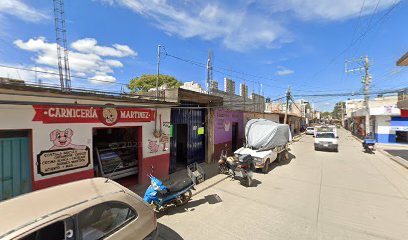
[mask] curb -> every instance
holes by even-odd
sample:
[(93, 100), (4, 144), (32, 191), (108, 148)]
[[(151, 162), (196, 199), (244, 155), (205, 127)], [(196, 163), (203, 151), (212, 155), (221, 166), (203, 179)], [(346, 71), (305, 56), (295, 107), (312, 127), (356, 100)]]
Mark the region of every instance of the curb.
[(402, 166), (407, 169), (408, 169), (408, 165), (407, 161), (397, 156), (394, 156), (392, 155), (380, 148), (377, 149), (377, 150), (390, 159), (394, 161)]
[[(208, 184), (207, 186), (203, 186), (203, 188), (202, 189), (198, 189), (194, 192), (193, 192), (192, 196), (194, 196), (206, 190), (207, 190), (212, 187), (220, 183), (228, 178), (229, 178), (229, 176), (225, 176), (213, 183)], [(200, 186), (198, 185), (194, 186), (197, 188), (197, 186)], [(205, 183), (205, 182), (206, 181), (202, 182)]]
[(361, 143), (364, 141), (354, 135), (352, 133), (351, 135), (352, 137)]
[[(380, 152), (385, 156), (397, 163), (403, 167), (407, 169), (408, 169), (408, 162), (401, 158), (397, 156), (394, 156), (392, 155), (380, 148), (375, 148), (376, 150)], [(351, 136), (357, 140), (358, 141), (362, 143), (363, 141), (357, 137), (352, 134)]]
[(298, 142), (305, 134), (306, 133), (302, 133), (298, 135), (291, 139), (293, 140), (289, 143), (291, 144), (295, 142)]

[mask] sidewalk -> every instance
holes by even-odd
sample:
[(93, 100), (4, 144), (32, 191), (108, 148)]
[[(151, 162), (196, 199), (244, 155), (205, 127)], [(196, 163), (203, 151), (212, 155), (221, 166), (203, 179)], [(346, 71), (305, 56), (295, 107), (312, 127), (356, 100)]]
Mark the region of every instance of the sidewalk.
[(408, 145), (400, 144), (377, 144), (375, 148), (391, 159), (408, 169)]
[[(402, 166), (408, 169), (408, 145), (406, 144), (388, 144), (376, 143), (375, 148), (377, 150), (392, 160), (396, 162)], [(363, 142), (363, 140), (355, 135), (351, 134), (357, 141), (362, 142)], [(349, 132), (351, 132), (346, 129), (345, 130)]]
[[(205, 173), (205, 181), (201, 183), (196, 185), (196, 191), (193, 191), (193, 195), (197, 194), (212, 186), (217, 184), (228, 177), (225, 175), (218, 174), (218, 163), (213, 163), (209, 164), (205, 163), (198, 164), (202, 167)], [(160, 179), (166, 184), (170, 184), (178, 180), (188, 177), (187, 172), (187, 167), (186, 169), (175, 172), (169, 175), (169, 177), (165, 179)], [(144, 194), (149, 185), (137, 185), (128, 188), (140, 196), (143, 197)]]

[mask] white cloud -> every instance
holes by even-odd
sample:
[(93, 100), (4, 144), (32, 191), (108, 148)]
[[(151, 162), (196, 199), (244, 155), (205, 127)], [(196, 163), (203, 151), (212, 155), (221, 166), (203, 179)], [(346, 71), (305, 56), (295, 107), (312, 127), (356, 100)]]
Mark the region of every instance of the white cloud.
[[(135, 56), (138, 54), (128, 46), (115, 44), (111, 47), (99, 46), (95, 39), (86, 38), (75, 41), (71, 46), (77, 51), (69, 51), (69, 60), (71, 75), (83, 77), (88, 77), (93, 78), (91, 82), (96, 83), (100, 80), (111, 82), (117, 81), (115, 77), (111, 76), (114, 72), (114, 68), (120, 68), (124, 66), (119, 60), (113, 59), (105, 59), (106, 56), (121, 58), (131, 56)], [(14, 43), (18, 48), (35, 53), (33, 60), (36, 64), (50, 68), (51, 71), (56, 71), (57, 67), (57, 47), (56, 43), (50, 43), (43, 37), (36, 38), (32, 38), (26, 41), (19, 39), (14, 41)], [(44, 74), (43, 78), (55, 78), (55, 76)]]
[(90, 78), (91, 82), (97, 84), (103, 82), (112, 82), (112, 83), (116, 81), (116, 78), (112, 76), (105, 75), (102, 73), (99, 73), (103, 75), (95, 75), (94, 77)]
[(285, 76), (290, 75), (294, 73), (294, 71), (288, 68), (281, 66), (276, 67), (279, 69), (276, 71), (276, 75), (283, 76)]
[(132, 56), (136, 56), (137, 54), (131, 49), (128, 46), (124, 45), (114, 44), (113, 46), (115, 47), (98, 46), (97, 44), (97, 40), (92, 38), (86, 38), (75, 41), (71, 45), (71, 47), (76, 50), (80, 52), (85, 53), (95, 54), (100, 56), (121, 57)]
[(256, 48), (263, 46), (272, 47), (279, 45), (281, 41), (287, 41), (291, 38), (288, 33), (274, 18), (263, 15), (252, 14), (244, 8), (236, 7), (235, 8), (224, 6), (220, 3), (193, 1), (183, 1), (176, 5), (172, 0), (171, 4), (164, 0), (158, 0), (154, 1), (146, 0), (114, 0), (106, 1), (102, 1), (111, 5), (116, 4), (126, 7), (137, 13), (153, 20), (156, 27), (171, 35), (176, 35), (182, 38), (189, 38), (198, 37), (206, 40), (221, 39), (224, 46), (230, 49), (241, 51)]
[[(100, 0), (103, 4), (123, 6), (153, 21), (156, 27), (170, 35), (174, 35), (184, 38), (192, 38), (196, 37), (206, 40), (220, 39), (224, 46), (231, 50), (242, 51), (263, 47), (277, 47), (292, 40), (291, 32), (284, 22), (294, 16), (303, 20), (317, 20), (324, 19), (330, 21), (342, 20), (358, 16), (362, 5), (366, 1), (362, 10), (362, 15), (371, 14), (376, 7), (378, 0), (340, 0), (335, 1), (329, 0), (298, 0), (276, 1), (264, 0), (256, 1), (250, 0), (236, 1), (229, 5), (224, 1), (217, 0), (199, 1), (190, 1), (180, 0), (176, 1), (158, 0)], [(400, 0), (383, 0), (379, 2), (377, 11), (384, 10)]]
[(5, 15), (9, 15), (17, 17), (25, 21), (32, 22), (38, 22), (47, 19), (49, 19), (49, 16), (40, 10), (34, 8), (24, 3), (20, 0), (1, 0), (0, 3), (0, 16)]

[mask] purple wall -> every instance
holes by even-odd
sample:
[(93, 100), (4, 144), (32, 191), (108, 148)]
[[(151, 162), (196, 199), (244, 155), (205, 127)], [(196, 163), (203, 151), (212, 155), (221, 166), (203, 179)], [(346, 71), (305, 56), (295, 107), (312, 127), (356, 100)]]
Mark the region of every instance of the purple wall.
[(218, 144), (227, 142), (232, 140), (232, 132), (231, 130), (233, 121), (238, 123), (238, 138), (242, 139), (244, 137), (243, 114), (242, 112), (223, 110), (215, 110), (214, 115), (214, 144)]

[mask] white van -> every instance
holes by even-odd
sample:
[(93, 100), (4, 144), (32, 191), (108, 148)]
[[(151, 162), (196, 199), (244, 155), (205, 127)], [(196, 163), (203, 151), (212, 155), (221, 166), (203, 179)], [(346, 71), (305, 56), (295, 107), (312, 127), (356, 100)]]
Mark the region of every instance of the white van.
[(316, 150), (325, 149), (332, 150), (338, 152), (338, 141), (335, 132), (316, 132), (315, 134), (314, 145), (314, 149)]

